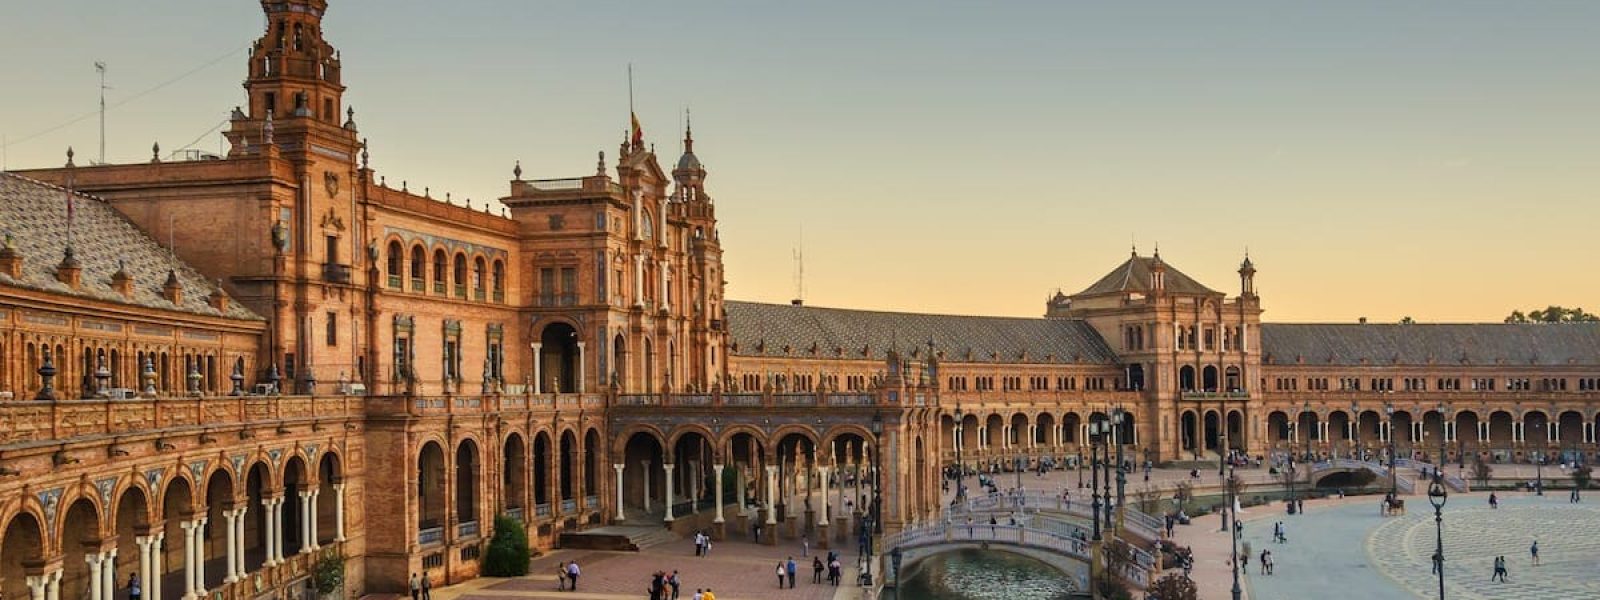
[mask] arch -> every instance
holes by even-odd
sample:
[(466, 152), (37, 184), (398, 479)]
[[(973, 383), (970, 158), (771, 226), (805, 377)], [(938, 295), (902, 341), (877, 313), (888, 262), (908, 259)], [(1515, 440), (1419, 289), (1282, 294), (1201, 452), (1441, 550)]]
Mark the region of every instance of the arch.
[(409, 275), (415, 284), (419, 284), (425, 280), (427, 267), (426, 250), (422, 244), (418, 243), (413, 245), (410, 252), (410, 262)]
[(475, 292), (480, 294), (486, 291), (488, 274), (487, 271), (487, 263), (484, 257), (476, 254), (473, 258), (472, 286)]
[(1063, 418), (1063, 443), (1072, 443), (1081, 445), (1081, 439), (1079, 435), (1083, 423), (1082, 418), (1077, 412), (1067, 412)]
[(584, 461), (583, 466), (583, 489), (586, 496), (598, 496), (600, 492), (599, 478), (600, 474), (600, 455), (602, 444), (599, 432), (596, 428), (591, 427), (584, 433), (583, 448)]
[(998, 414), (991, 413), (985, 420), (985, 447), (998, 449), (1003, 446), (1003, 437), (1005, 422), (1003, 418)]
[(1187, 392), (1195, 390), (1196, 382), (1196, 375), (1194, 367), (1190, 365), (1185, 365), (1180, 367), (1178, 375), (1179, 391)]
[[(1573, 410), (1568, 410), (1560, 413), (1557, 418), (1559, 433), (1558, 441), (1563, 451), (1564, 455), (1573, 453), (1583, 442), (1583, 433), (1584, 417), (1580, 412)], [(1564, 457), (1564, 462), (1576, 461), (1575, 457)]]
[[(227, 556), (227, 525), (229, 521), (224, 513), (234, 508), (235, 488), (231, 474), (225, 468), (217, 468), (208, 476), (205, 488), (206, 503), (204, 508), (208, 525), (202, 529), (198, 550), (202, 560), (208, 563), (214, 560), (225, 560)], [(209, 590), (221, 585), (227, 574), (225, 568), (206, 569), (204, 585)]]
[(1441, 410), (1426, 410), (1422, 416), (1422, 436), (1418, 443), (1425, 455), (1429, 454), (1429, 450), (1438, 449), (1441, 453), (1443, 448), (1445, 415)]
[(1268, 427), (1270, 439), (1275, 442), (1286, 442), (1290, 440), (1290, 434), (1289, 421), (1286, 413), (1280, 410), (1276, 410), (1268, 413)]
[(535, 505), (546, 505), (550, 504), (551, 481), (550, 477), (552, 462), (551, 437), (548, 431), (538, 431), (534, 437), (532, 458), (534, 501)]
[(440, 535), (433, 539), (442, 539), (442, 529), (445, 524), (445, 499), (447, 491), (446, 462), (442, 445), (437, 441), (430, 440), (424, 444), (418, 454), (418, 486), (417, 495), (419, 534), (428, 534), (433, 531), (439, 531)]
[[(151, 526), (151, 515), (148, 494), (139, 486), (130, 485), (123, 489), (119, 496), (113, 514), (113, 532), (117, 540), (119, 566), (127, 564), (131, 558), (134, 565), (137, 565), (138, 554), (136, 538), (148, 534)], [(117, 572), (128, 572), (125, 568)]]
[(273, 475), (268, 462), (259, 460), (249, 466), (244, 477), (246, 502), (248, 507), (244, 530), (244, 567), (247, 572), (252, 572), (261, 568), (266, 561), (266, 547), (265, 542), (269, 528), (268, 510), (266, 503), (272, 496), (271, 484), (273, 480)]
[(304, 539), (301, 525), (309, 517), (300, 501), (300, 494), (311, 489), (310, 475), (304, 458), (296, 452), (284, 463), (282, 487), (283, 501), (280, 538), (283, 544), (281, 554), (285, 557), (297, 554), (310, 545), (310, 540)]
[(23, 510), (11, 516), (0, 533), (0, 590), (6, 598), (22, 599), (31, 597), (25, 580), (29, 573), (43, 566), (46, 539), (43, 533), (42, 519), (31, 510)]
[[(497, 294), (503, 294), (505, 287), (505, 263), (497, 257), (493, 262), (491, 271), (492, 275), (492, 290)], [(497, 296), (497, 301), (499, 301), (500, 296)]]
[(685, 427), (674, 431), (671, 457), (675, 465), (674, 478), (674, 501), (685, 500), (693, 501), (697, 504), (708, 497), (713, 490), (706, 484), (711, 475), (710, 464), (716, 460), (714, 447), (711, 443), (712, 437), (709, 431), (704, 431), (697, 427)]
[(1328, 417), (1328, 427), (1330, 437), (1334, 440), (1343, 440), (1347, 441), (1351, 440), (1350, 431), (1350, 414), (1344, 410), (1331, 411)]
[(1249, 447), (1246, 430), (1244, 424), (1244, 416), (1241, 410), (1229, 410), (1226, 425), (1226, 435), (1228, 442), (1228, 450), (1243, 452)]
[(1219, 384), (1218, 371), (1217, 367), (1213, 365), (1206, 365), (1202, 371), (1202, 389), (1206, 392), (1214, 392), (1218, 391)]
[(576, 468), (578, 448), (576, 434), (572, 430), (568, 429), (561, 432), (559, 439), (558, 471), (561, 500), (573, 500), (576, 496)]
[[(513, 432), (506, 436), (503, 446), (501, 493), (502, 501), (506, 510), (523, 509), (528, 490), (527, 475), (528, 460), (526, 448), (521, 433)], [(529, 515), (523, 515), (525, 520)]]
[(665, 454), (661, 436), (651, 428), (634, 427), (631, 432), (620, 438), (622, 445), (619, 452), (624, 464), (623, 501), (626, 506), (625, 512), (640, 514), (647, 523), (655, 511), (651, 508), (661, 508), (660, 502), (664, 497), (664, 472)]
[(1036, 419), (1037, 422), (1034, 433), (1034, 443), (1036, 446), (1051, 447), (1059, 440), (1051, 439), (1050, 433), (1054, 431), (1056, 426), (1056, 421), (1055, 416), (1047, 412), (1039, 414)]
[(617, 386), (625, 392), (633, 391), (627, 382), (627, 363), (626, 340), (623, 334), (619, 333), (613, 338), (612, 351), (613, 355), (611, 361), (612, 372), (610, 374), (610, 379), (613, 385)]
[(1024, 447), (1025, 434), (1028, 430), (1029, 422), (1029, 415), (1019, 412), (1013, 414), (1010, 419), (1008, 424), (1010, 429), (1007, 441), (1014, 448)]
[(574, 326), (563, 321), (555, 321), (544, 326), (539, 336), (541, 343), (538, 359), (540, 363), (540, 372), (543, 379), (540, 389), (546, 392), (573, 393), (578, 392), (579, 353), (578, 349), (579, 333)]
[(1363, 460), (1369, 459), (1378, 443), (1383, 440), (1383, 418), (1377, 410), (1364, 410), (1358, 415), (1357, 432), (1357, 444), (1360, 449)]
[(465, 253), (457, 251), (454, 256), (453, 262), (452, 283), (455, 288), (455, 295), (459, 297), (465, 297), (468, 284), (467, 258)]
[(1243, 382), (1239, 366), (1228, 366), (1224, 371), (1224, 390), (1230, 392), (1237, 392), (1241, 391)]
[(1220, 452), (1223, 433), (1222, 432), (1222, 417), (1221, 413), (1215, 410), (1206, 410), (1203, 415), (1204, 433), (1204, 449), (1209, 452)]
[(390, 287), (397, 287), (396, 282), (402, 275), (404, 258), (402, 246), (400, 240), (390, 240), (387, 245), (386, 266), (385, 273), (390, 277)]
[(333, 543), (339, 536), (341, 532), (337, 531), (337, 504), (339, 491), (335, 487), (343, 482), (340, 458), (332, 448), (322, 452), (318, 461), (316, 484), (317, 492), (313, 509), (316, 516), (316, 542), (319, 546)]
[(448, 256), (446, 250), (441, 247), (436, 247), (433, 253), (433, 283), (435, 293), (445, 293), (448, 282)]
[(70, 597), (89, 588), (89, 566), (86, 561), (86, 556), (100, 551), (102, 542), (100, 512), (94, 501), (87, 496), (81, 496), (72, 501), (62, 500), (66, 509), (62, 518), (60, 544), (57, 550), (62, 559), (62, 575), (59, 589), (63, 591), (62, 596)]
[(1496, 410), (1489, 415), (1488, 442), (1490, 448), (1496, 450), (1508, 450), (1512, 445), (1513, 437), (1513, 417), (1507, 410)]
[(481, 460), (477, 444), (472, 438), (460, 440), (455, 453), (454, 473), (456, 486), (455, 493), (456, 523), (468, 523), (477, 522), (479, 518), (478, 501), (480, 497), (479, 488), (479, 480)]
[[(962, 433), (961, 447), (964, 453), (976, 451), (979, 446), (979, 432), (980, 428), (978, 416), (967, 412), (962, 417), (961, 425)], [(831, 428), (827, 438), (831, 444), (831, 439), (837, 435)], [(860, 429), (857, 435), (864, 438), (868, 435), (865, 429)], [(976, 456), (963, 456), (964, 461)]]

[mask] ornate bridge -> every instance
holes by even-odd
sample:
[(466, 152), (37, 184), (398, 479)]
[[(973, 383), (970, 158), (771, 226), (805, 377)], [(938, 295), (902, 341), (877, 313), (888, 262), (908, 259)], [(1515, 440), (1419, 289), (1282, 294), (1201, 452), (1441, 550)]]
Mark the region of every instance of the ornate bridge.
[[(883, 548), (891, 550), (898, 549), (902, 552), (903, 568), (921, 559), (947, 551), (965, 548), (990, 548), (998, 546), (1046, 562), (1066, 573), (1076, 590), (1088, 589), (1088, 569), (1093, 548), (1092, 542), (1066, 534), (1023, 526), (941, 523), (920, 527), (910, 528), (885, 536)], [(1142, 589), (1147, 585), (1154, 566), (1152, 555), (1133, 546), (1118, 575), (1133, 586)]]

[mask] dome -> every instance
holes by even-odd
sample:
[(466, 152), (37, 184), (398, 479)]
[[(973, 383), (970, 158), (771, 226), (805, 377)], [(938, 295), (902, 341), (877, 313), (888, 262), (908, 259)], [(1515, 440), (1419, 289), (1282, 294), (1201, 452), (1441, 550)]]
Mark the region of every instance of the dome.
[(684, 153), (680, 158), (676, 166), (676, 170), (702, 170), (703, 168), (700, 162), (693, 152), (689, 151)]

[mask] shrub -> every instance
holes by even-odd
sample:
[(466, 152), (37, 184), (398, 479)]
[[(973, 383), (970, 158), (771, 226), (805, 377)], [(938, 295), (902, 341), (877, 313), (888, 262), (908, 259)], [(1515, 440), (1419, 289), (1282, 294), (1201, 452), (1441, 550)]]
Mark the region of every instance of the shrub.
[(1198, 600), (1197, 588), (1193, 581), (1181, 574), (1173, 573), (1163, 577), (1152, 584), (1146, 597), (1149, 600)]
[(312, 568), (312, 578), (313, 586), (319, 597), (324, 597), (337, 591), (341, 588), (345, 577), (345, 561), (343, 556), (336, 551), (331, 550), (318, 557)]
[(489, 576), (500, 577), (509, 577), (527, 575), (530, 556), (527, 535), (522, 523), (504, 515), (496, 515), (494, 524), (495, 532), (489, 544), (488, 551), (483, 564), (484, 573)]

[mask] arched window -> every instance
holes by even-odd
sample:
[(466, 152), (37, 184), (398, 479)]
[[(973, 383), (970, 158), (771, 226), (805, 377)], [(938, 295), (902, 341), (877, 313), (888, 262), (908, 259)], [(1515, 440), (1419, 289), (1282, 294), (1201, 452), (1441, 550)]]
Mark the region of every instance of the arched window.
[(410, 276), (412, 280), (412, 284), (414, 291), (422, 291), (426, 270), (426, 252), (422, 245), (419, 244), (412, 247), (411, 254)]
[(495, 298), (495, 302), (504, 302), (504, 263), (498, 259), (494, 261), (492, 268), (492, 285)]
[(485, 293), (487, 283), (486, 280), (486, 265), (485, 260), (481, 257), (475, 257), (473, 267), (473, 287), (478, 300), (482, 300)]
[(387, 267), (386, 272), (389, 279), (389, 287), (399, 288), (400, 284), (400, 278), (402, 273), (403, 253), (400, 242), (396, 241), (391, 241), (388, 246)]
[(464, 298), (466, 295), (467, 281), (467, 263), (465, 254), (459, 253), (455, 255), (454, 264), (454, 272), (453, 283), (456, 289), (456, 296)]
[(443, 249), (436, 249), (434, 255), (433, 280), (434, 284), (434, 292), (441, 294), (445, 293), (448, 282), (447, 277), (447, 255)]

